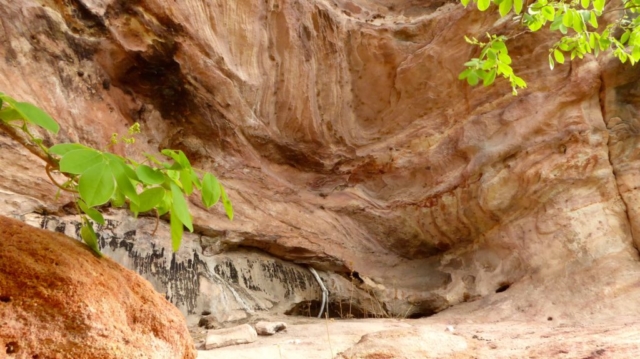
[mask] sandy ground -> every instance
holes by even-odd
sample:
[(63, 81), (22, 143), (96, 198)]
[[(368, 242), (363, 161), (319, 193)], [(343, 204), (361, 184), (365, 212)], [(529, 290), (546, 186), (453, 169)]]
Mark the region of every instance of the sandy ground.
[(285, 317), (276, 319), (289, 323), (287, 330), (270, 337), (259, 337), (255, 343), (226, 347), (208, 351), (199, 351), (198, 358), (203, 359), (216, 358), (259, 359), (302, 359), (359, 358), (380, 359), (403, 358), (574, 358), (585, 359), (608, 358), (640, 358), (640, 318), (619, 318), (599, 322), (561, 323), (551, 320), (544, 322), (517, 322), (475, 323), (468, 321), (447, 321), (437, 318), (411, 319), (380, 319), (330, 320)]

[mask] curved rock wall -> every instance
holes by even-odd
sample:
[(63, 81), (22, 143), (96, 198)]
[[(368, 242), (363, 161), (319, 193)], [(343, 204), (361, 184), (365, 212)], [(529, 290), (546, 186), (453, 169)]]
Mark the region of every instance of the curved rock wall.
[[(486, 298), (472, 305), (489, 305), (506, 287), (519, 288), (524, 303), (532, 286), (563, 293), (585, 282), (599, 288), (611, 288), (619, 301), (637, 271), (636, 160), (636, 71), (605, 58), (577, 60), (549, 72), (546, 59), (554, 34), (522, 34), (508, 44), (518, 73), (530, 83), (528, 89), (513, 97), (504, 81), (491, 88), (470, 88), (456, 79), (464, 63), (475, 51), (464, 42), (463, 35), (482, 37), (485, 32), (510, 33), (517, 30), (511, 22), (443, 1), (226, 1), (104, 0), (2, 1), (0, 88), (13, 96), (38, 103), (60, 120), (65, 131), (49, 142), (79, 141), (105, 148), (111, 132), (122, 132), (135, 120), (142, 124), (144, 135), (137, 146), (117, 149), (134, 157), (163, 146), (185, 150), (196, 165), (221, 175), (237, 211), (235, 220), (229, 223), (218, 209), (207, 212), (196, 208), (196, 222), (201, 233), (216, 233), (224, 246), (258, 248), (280, 258), (339, 273), (357, 273), (366, 289), (376, 294), (390, 315), (427, 315), (458, 303)], [(27, 153), (11, 150), (0, 153), (11, 165), (0, 170), (3, 192), (44, 198), (45, 206), (54, 207), (53, 188), (45, 183), (37, 162), (26, 162)], [(613, 282), (596, 275), (601, 269), (620, 273)]]

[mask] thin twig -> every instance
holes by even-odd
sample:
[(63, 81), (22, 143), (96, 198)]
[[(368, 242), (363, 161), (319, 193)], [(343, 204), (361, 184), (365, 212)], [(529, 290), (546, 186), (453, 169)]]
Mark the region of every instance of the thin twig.
[(78, 193), (78, 191), (67, 188), (66, 188), (58, 183), (52, 176), (50, 170), (51, 172), (52, 167), (50, 163), (46, 163), (45, 170), (47, 175), (52, 183), (60, 189), (64, 191), (70, 192), (73, 193)]
[(158, 210), (156, 209), (158, 208), (154, 208), (154, 210), (156, 217), (156, 222), (155, 227), (152, 233), (151, 234), (152, 236), (155, 235), (156, 232), (158, 228), (160, 219)]
[(39, 147), (31, 142), (20, 133), (23, 130), (18, 130), (14, 127), (0, 120), (0, 129), (6, 133), (14, 140), (23, 146), (33, 154), (40, 158), (44, 161), (49, 164), (54, 168), (55, 168), (59, 165), (44, 151)]

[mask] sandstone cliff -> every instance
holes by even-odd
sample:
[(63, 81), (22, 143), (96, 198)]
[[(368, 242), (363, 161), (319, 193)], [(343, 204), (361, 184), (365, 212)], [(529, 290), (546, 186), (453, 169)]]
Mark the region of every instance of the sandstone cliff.
[[(224, 249), (255, 248), (277, 257), (345, 276), (352, 275), (393, 316), (424, 316), (467, 301), (456, 311), (500, 318), (577, 318), (584, 313), (601, 317), (620, 312), (639, 313), (630, 299), (637, 298), (639, 226), (638, 165), (638, 71), (604, 57), (575, 61), (549, 72), (546, 58), (553, 37), (546, 33), (521, 35), (510, 47), (518, 71), (529, 83), (529, 88), (514, 98), (504, 83), (491, 88), (470, 88), (456, 79), (464, 61), (474, 53), (461, 36), (511, 31), (509, 22), (462, 8), (455, 2), (394, 0), (234, 1), (0, 0), (0, 90), (40, 105), (60, 121), (64, 131), (48, 142), (80, 141), (104, 149), (112, 132), (122, 132), (136, 120), (142, 124), (144, 136), (137, 146), (117, 149), (132, 156), (166, 147), (183, 149), (197, 165), (221, 176), (237, 211), (234, 222), (227, 221), (220, 210), (196, 210), (197, 231)], [(65, 199), (54, 200), (55, 189), (47, 183), (39, 162), (2, 136), (0, 182), (6, 213), (18, 218), (35, 211), (61, 214)]]

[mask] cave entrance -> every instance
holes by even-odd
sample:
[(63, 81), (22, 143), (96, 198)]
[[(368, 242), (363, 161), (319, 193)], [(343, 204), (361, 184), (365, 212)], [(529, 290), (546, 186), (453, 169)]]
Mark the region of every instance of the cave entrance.
[[(355, 304), (348, 301), (329, 301), (322, 316), (324, 317), (328, 314), (329, 318), (343, 319), (362, 318), (384, 318), (389, 316), (385, 310), (381, 308), (380, 312), (376, 313), (366, 310)], [(285, 312), (286, 315), (294, 316), (311, 317), (315, 318), (318, 317), (321, 305), (321, 301), (317, 300), (311, 300), (309, 301), (305, 301), (295, 304), (292, 308)]]

